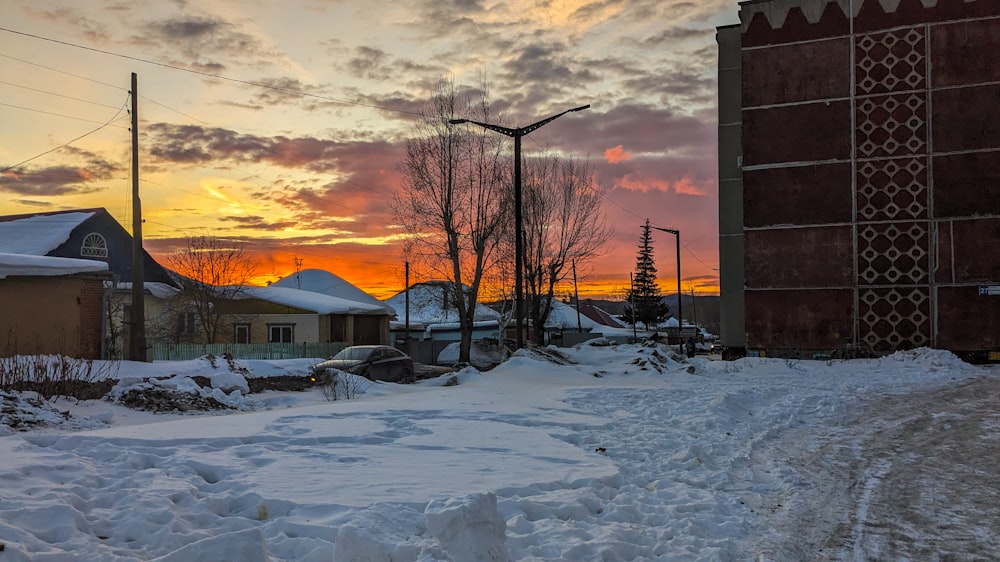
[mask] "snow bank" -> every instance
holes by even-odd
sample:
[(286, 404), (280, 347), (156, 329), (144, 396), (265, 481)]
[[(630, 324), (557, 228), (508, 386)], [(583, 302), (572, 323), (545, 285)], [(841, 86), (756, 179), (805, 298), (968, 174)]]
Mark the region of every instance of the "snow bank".
[(338, 529), (333, 559), (339, 561), (364, 562), (415, 562), (419, 560), (445, 560), (467, 562), (509, 562), (512, 558), (506, 547), (506, 522), (498, 510), (496, 494), (489, 493), (431, 501), (422, 513), (408, 506), (391, 504), (377, 504), (364, 510), (356, 517)]

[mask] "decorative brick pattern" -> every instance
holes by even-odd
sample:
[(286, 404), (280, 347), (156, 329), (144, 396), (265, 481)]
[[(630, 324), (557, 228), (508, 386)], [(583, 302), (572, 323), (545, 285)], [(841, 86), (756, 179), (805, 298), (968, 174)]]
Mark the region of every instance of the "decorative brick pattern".
[(927, 151), (927, 122), (925, 93), (916, 93), (864, 98), (857, 101), (857, 156), (862, 158), (895, 157), (923, 153)]
[(857, 200), (858, 220), (865, 221), (905, 220), (928, 218), (928, 172), (925, 158), (907, 158), (909, 159), (883, 160), (862, 162), (858, 164), (858, 196)]
[(861, 290), (859, 294), (859, 319), (862, 338), (875, 351), (887, 351), (924, 346), (930, 344), (930, 302), (929, 289), (924, 287), (873, 288)]
[(861, 36), (856, 43), (856, 94), (861, 95), (920, 89), (926, 88), (926, 44), (923, 31), (919, 28), (912, 28), (893, 32)]
[(927, 47), (923, 27), (912, 27), (858, 36), (855, 41), (856, 143), (857, 174), (856, 178), (858, 318), (860, 338), (875, 350), (884, 351), (928, 345), (931, 340), (930, 303), (930, 232), (927, 93), (926, 59)]
[(889, 223), (858, 225), (858, 264), (860, 285), (900, 285), (925, 284), (929, 282), (929, 238), (927, 223)]

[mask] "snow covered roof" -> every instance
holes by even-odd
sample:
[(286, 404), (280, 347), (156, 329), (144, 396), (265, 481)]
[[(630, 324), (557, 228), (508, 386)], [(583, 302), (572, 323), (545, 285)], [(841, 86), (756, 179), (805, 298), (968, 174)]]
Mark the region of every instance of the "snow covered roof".
[[(143, 285), (145, 291), (153, 296), (163, 299), (167, 299), (177, 295), (180, 291), (175, 287), (164, 283), (152, 282), (145, 282)], [(131, 290), (132, 286), (132, 282), (119, 282), (117, 285), (117, 289), (122, 290)]]
[(108, 271), (108, 263), (92, 260), (7, 253), (0, 253), (0, 279), (12, 276), (60, 276), (81, 273)]
[(0, 221), (0, 252), (15, 254), (23, 254), (39, 256), (44, 256), (54, 250), (67, 241), (75, 228), (95, 214), (91, 211), (82, 211), (54, 214), (33, 216), (4, 221)]
[[(409, 291), (409, 317), (410, 323), (428, 324), (457, 323), (459, 319), (457, 310), (453, 304), (448, 292), (451, 288), (451, 283), (442, 281), (431, 281), (413, 285)], [(406, 292), (402, 292), (383, 302), (395, 310), (398, 320), (404, 321), (406, 313)], [(474, 321), (501, 321), (502, 315), (489, 307), (480, 304), (476, 308)]]
[(367, 303), (305, 290), (271, 285), (267, 287), (261, 287), (247, 286), (243, 288), (243, 293), (239, 298), (254, 298), (278, 304), (312, 311), (321, 314), (347, 314), (380, 315), (392, 314), (385, 307), (380, 304)]
[(313, 292), (361, 303), (374, 304), (386, 309), (390, 313), (394, 312), (391, 308), (372, 296), (338, 276), (325, 270), (307, 269), (284, 278), (272, 284), (271, 287), (281, 287)]
[(583, 314), (577, 315), (577, 310), (571, 306), (558, 300), (553, 300), (551, 311), (545, 325), (548, 328), (576, 329), (580, 327), (585, 330), (589, 330), (597, 327), (597, 323)]

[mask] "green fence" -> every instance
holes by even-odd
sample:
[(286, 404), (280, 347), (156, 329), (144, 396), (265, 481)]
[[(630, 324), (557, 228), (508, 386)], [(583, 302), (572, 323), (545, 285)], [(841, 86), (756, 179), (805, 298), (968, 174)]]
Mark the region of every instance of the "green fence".
[(229, 352), (235, 359), (254, 360), (267, 360), (305, 358), (327, 358), (332, 356), (348, 345), (343, 342), (329, 342), (325, 343), (309, 343), (287, 344), (272, 343), (250, 344), (153, 344), (152, 349), (153, 360), (186, 360), (195, 359), (210, 354), (216, 356), (221, 356)]

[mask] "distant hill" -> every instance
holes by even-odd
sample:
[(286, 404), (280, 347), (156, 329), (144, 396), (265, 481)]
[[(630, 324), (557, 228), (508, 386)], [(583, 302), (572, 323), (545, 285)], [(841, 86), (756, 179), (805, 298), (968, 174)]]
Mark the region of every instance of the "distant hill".
[(288, 276), (272, 284), (272, 286), (304, 290), (364, 303), (379, 305), (391, 312), (395, 312), (392, 308), (338, 276), (325, 270), (307, 269)]

